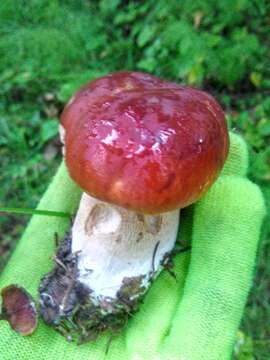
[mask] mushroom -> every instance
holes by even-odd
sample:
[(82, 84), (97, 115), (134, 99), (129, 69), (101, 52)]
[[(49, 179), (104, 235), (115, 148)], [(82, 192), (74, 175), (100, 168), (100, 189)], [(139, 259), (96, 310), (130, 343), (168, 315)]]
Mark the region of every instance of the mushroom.
[(67, 234), (56, 256), (56, 268), (43, 278), (40, 287), (40, 297), (41, 313), (46, 322), (53, 325), (69, 339), (77, 338), (79, 342), (94, 340), (99, 333), (108, 328), (120, 328), (125, 324), (128, 314), (136, 310), (143, 296), (166, 262), (175, 245), (179, 224), (179, 210), (197, 201), (217, 178), (227, 157), (229, 142), (224, 112), (212, 96), (200, 90), (165, 81), (145, 73), (133, 72), (118, 72), (100, 78), (87, 84), (67, 104), (61, 116), (60, 132), (64, 147), (64, 157), (70, 176), (84, 190), (71, 231)]
[(23, 288), (15, 284), (11, 284), (1, 290), (2, 303), (0, 316), (0, 320), (4, 320), (9, 322), (11, 328), (23, 336), (31, 335), (35, 330), (37, 326), (38, 319), (38, 315), (35, 303), (31, 295)]

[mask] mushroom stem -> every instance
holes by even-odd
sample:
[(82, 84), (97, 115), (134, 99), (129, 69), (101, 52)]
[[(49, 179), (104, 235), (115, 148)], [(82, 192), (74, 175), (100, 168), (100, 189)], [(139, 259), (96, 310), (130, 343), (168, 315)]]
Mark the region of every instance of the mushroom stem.
[(79, 343), (95, 340), (100, 333), (107, 329), (114, 331), (124, 326), (130, 313), (136, 311), (143, 296), (149, 287), (152, 281), (158, 274), (169, 258), (168, 256), (173, 249), (176, 241), (179, 222), (179, 210), (156, 215), (144, 215), (113, 205), (103, 202), (83, 193), (77, 214), (71, 230), (66, 236), (59, 248), (55, 259), (56, 265), (54, 269), (42, 279), (39, 287), (40, 301), (40, 311), (44, 321), (53, 326), (69, 340), (75, 340)]
[(166, 254), (170, 253), (174, 247), (177, 235), (179, 220), (179, 210), (156, 215), (145, 215), (100, 201), (84, 193), (72, 228), (72, 253), (78, 253), (77, 263), (79, 278), (81, 282), (92, 290), (91, 296), (115, 298), (123, 283), (123, 279), (142, 276), (143, 280), (141, 285), (147, 288), (151, 280), (160, 270)]

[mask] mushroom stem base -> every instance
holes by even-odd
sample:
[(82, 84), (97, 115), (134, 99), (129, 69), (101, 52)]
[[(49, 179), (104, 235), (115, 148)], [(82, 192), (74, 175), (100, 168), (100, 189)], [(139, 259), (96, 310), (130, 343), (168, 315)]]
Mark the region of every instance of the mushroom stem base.
[(92, 290), (82, 283), (78, 279), (77, 255), (71, 252), (71, 235), (67, 234), (56, 255), (56, 266), (53, 271), (42, 278), (39, 289), (40, 299), (40, 311), (41, 315), (47, 324), (53, 326), (59, 332), (69, 341), (75, 341), (79, 344), (96, 340), (101, 333), (108, 329), (114, 332), (118, 331), (124, 327), (130, 314), (134, 313), (138, 308), (143, 296), (145, 289), (142, 285), (142, 277), (137, 277), (124, 279), (123, 284), (115, 299), (107, 297), (102, 297), (97, 301), (96, 297), (91, 296)]

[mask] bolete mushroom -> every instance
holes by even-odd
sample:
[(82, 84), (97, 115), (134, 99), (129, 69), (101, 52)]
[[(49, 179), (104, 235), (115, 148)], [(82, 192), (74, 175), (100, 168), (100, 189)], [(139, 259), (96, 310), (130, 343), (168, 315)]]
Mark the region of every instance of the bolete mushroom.
[(179, 223), (179, 210), (197, 201), (217, 178), (227, 157), (229, 140), (224, 113), (212, 96), (200, 90), (165, 81), (144, 73), (134, 72), (118, 72), (98, 79), (87, 84), (67, 104), (61, 116), (61, 131), (65, 160), (70, 176), (84, 190), (72, 229), (58, 251), (56, 269), (42, 280), (40, 288), (41, 313), (46, 322), (55, 326), (70, 339), (77, 335), (80, 341), (92, 340), (104, 329), (122, 327), (129, 313), (136, 310), (139, 302), (153, 280), (158, 274), (175, 245)]

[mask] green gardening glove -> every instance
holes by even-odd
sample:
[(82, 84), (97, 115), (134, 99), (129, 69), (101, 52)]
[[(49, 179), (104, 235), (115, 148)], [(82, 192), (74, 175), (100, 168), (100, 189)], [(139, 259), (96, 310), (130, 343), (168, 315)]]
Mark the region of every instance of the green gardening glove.
[[(130, 318), (127, 326), (121, 333), (113, 338), (107, 354), (105, 353), (110, 334), (104, 334), (95, 342), (78, 346), (74, 343), (68, 343), (61, 335), (41, 321), (35, 333), (25, 338), (11, 330), (8, 323), (4, 321), (0, 321), (0, 356), (2, 360), (49, 360), (109, 360), (150, 359), (215, 360), (223, 360), (230, 359), (235, 338), (252, 280), (260, 229), (265, 210), (260, 189), (245, 177), (248, 164), (246, 144), (237, 136), (231, 133), (231, 144), (229, 157), (221, 176), (202, 199), (193, 206), (181, 211), (181, 229), (180, 238), (186, 240), (190, 238), (192, 245), (191, 253), (178, 254), (175, 258), (176, 281), (168, 272), (163, 271), (148, 292), (142, 305), (136, 315)], [(38, 216), (34, 216), (0, 278), (0, 288), (15, 283), (25, 287), (35, 298), (41, 277), (52, 269), (53, 265), (51, 258), (55, 251), (54, 233), (64, 234), (70, 224), (67, 219)], [(80, 191), (68, 176), (64, 165), (61, 166), (39, 205), (40, 209), (74, 212), (79, 201)]]

